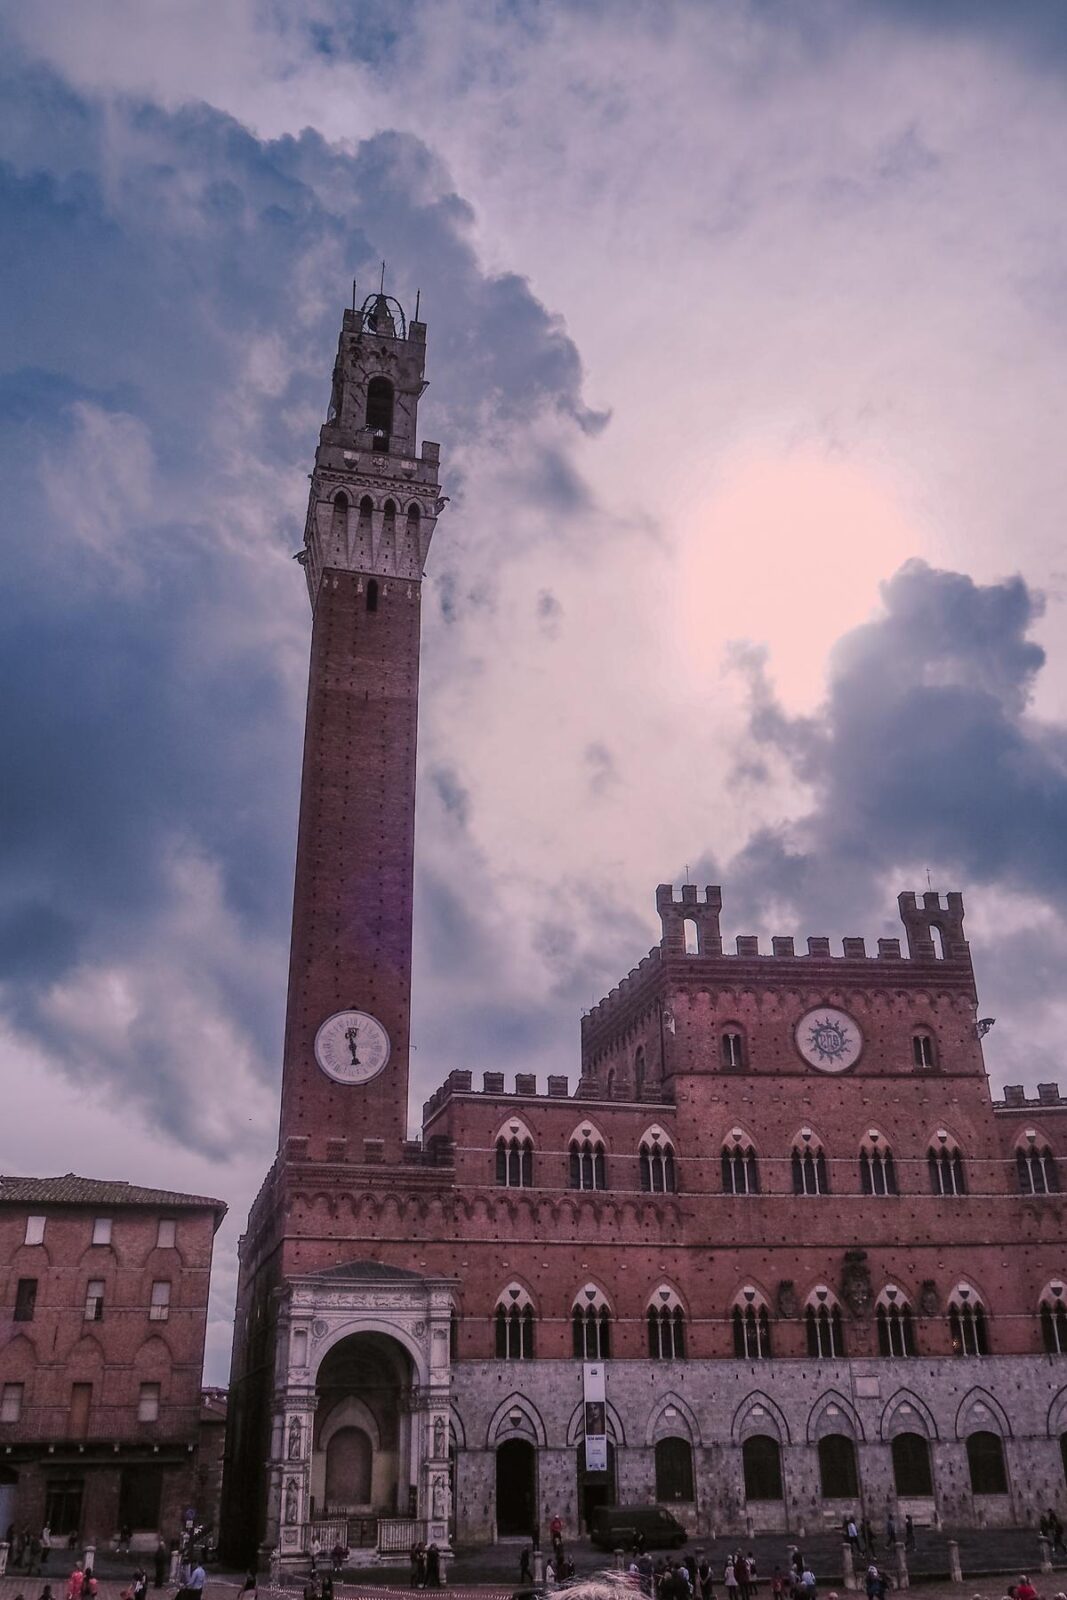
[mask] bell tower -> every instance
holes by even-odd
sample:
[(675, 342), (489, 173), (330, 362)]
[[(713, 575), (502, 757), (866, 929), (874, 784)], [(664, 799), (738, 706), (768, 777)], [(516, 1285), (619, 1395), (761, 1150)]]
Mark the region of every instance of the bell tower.
[(415, 778), (422, 575), (441, 500), (438, 481), (439, 445), (427, 442), (417, 454), (417, 410), (424, 388), (426, 324), (407, 320), (398, 301), (380, 292), (345, 314), (334, 367), (329, 415), (319, 434), (300, 561), (306, 574), (313, 618), (297, 852), (280, 1123), (280, 1152), (319, 1160), (396, 1162), (406, 1133), (408, 1077)]

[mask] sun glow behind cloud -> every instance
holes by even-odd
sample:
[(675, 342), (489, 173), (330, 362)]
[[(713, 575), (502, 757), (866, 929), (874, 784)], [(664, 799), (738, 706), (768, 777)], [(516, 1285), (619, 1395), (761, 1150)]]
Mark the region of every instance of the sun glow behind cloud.
[(878, 585), (924, 544), (923, 531), (910, 523), (881, 474), (850, 461), (835, 460), (803, 450), (775, 457), (754, 447), (726, 463), (705, 503), (677, 523), (679, 627), (673, 635), (678, 651), (677, 670), (711, 693), (722, 668), (724, 644), (731, 639), (767, 643), (770, 670), (783, 703), (793, 712), (812, 710), (824, 694), (828, 651), (836, 639), (879, 609)]

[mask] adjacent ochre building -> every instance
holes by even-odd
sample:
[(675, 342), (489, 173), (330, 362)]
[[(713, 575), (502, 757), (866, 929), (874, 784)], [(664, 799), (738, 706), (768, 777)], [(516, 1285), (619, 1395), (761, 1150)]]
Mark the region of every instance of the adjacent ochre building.
[(52, 1178), (0, 1177), (0, 1539), (11, 1525), (38, 1536), (47, 1525), (54, 1543), (104, 1543), (128, 1526), (141, 1549), (155, 1549), (159, 1535), (177, 1536), (187, 1510), (199, 1511), (197, 1459), (209, 1279), (214, 1235), (227, 1209), (219, 1200), (70, 1175)]
[(572, 1529), (603, 1501), (665, 1501), (694, 1528), (810, 1528), (850, 1511), (959, 1524), (1025, 1522), (1050, 1503), (1065, 1509), (1067, 1265), (1058, 1161), (1064, 1112), (1055, 1085), (992, 1104), (981, 1054), (981, 1019), (959, 895), (900, 895), (901, 940), (774, 939), (769, 952), (748, 936), (724, 947), (719, 889), (657, 889), (662, 940), (583, 1021), (578, 1088), (567, 1077), (454, 1072), (424, 1107), (421, 1139), (406, 1138), (420, 583), (441, 500), (437, 445), (416, 443), (427, 329), (382, 295), (344, 316), (328, 420), (320, 431), (302, 557), (314, 612), (279, 1147), (243, 1237), (232, 1377), (226, 1510), (232, 1543), (277, 1549), (288, 1564), (317, 1543), (405, 1551), (415, 1537), (467, 1542), (529, 1532), (558, 1512)]

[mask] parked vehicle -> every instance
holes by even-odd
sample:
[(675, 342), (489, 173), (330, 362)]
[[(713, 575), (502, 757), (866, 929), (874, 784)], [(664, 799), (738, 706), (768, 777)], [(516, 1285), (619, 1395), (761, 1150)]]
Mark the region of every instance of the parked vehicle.
[(688, 1535), (681, 1523), (665, 1508), (655, 1505), (632, 1505), (628, 1506), (601, 1506), (594, 1510), (590, 1526), (590, 1536), (593, 1543), (605, 1550), (621, 1549), (628, 1551), (633, 1547), (635, 1537), (640, 1531), (648, 1548), (679, 1548), (687, 1542)]

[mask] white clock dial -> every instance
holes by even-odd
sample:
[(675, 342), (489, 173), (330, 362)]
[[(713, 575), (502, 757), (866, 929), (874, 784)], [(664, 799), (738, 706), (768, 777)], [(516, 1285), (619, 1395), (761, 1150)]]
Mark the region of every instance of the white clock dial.
[(389, 1059), (391, 1047), (389, 1036), (383, 1025), (373, 1015), (357, 1010), (337, 1012), (325, 1020), (317, 1031), (314, 1048), (317, 1062), (323, 1072), (336, 1082), (351, 1085), (365, 1084), (383, 1070)]
[(858, 1024), (852, 1016), (832, 1006), (822, 1006), (809, 1011), (798, 1022), (795, 1029), (795, 1042), (802, 1057), (811, 1065), (824, 1072), (837, 1073), (848, 1069), (859, 1059), (863, 1046), (863, 1034)]

